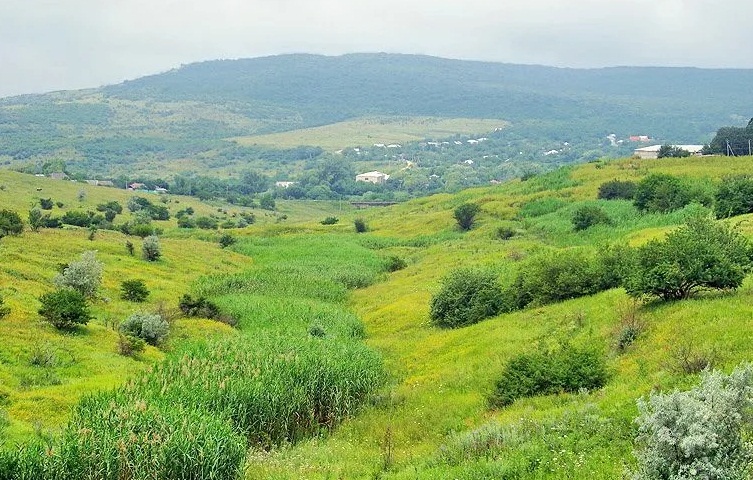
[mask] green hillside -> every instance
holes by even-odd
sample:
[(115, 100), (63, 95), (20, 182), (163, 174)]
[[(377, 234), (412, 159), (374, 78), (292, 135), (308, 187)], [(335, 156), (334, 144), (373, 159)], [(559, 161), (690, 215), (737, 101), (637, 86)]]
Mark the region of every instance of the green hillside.
[[(603, 256), (607, 245), (638, 248), (713, 210), (719, 188), (753, 168), (753, 157), (697, 157), (682, 159), (600, 161), (486, 187), (416, 199), (400, 205), (357, 211), (335, 203), (278, 202), (276, 212), (253, 210), (260, 222), (230, 231), (237, 243), (221, 249), (217, 232), (178, 228), (173, 219), (161, 224), (164, 258), (152, 264), (126, 254), (123, 233), (101, 230), (89, 241), (85, 229), (48, 229), (0, 238), (0, 292), (12, 313), (0, 321), (0, 335), (11, 340), (0, 365), (3, 405), (10, 424), (0, 430), (7, 444), (33, 440), (34, 424), (52, 438), (42, 450), (20, 449), (22, 461), (85, 475), (98, 465), (111, 465), (110, 479), (125, 471), (113, 442), (123, 441), (123, 455), (143, 468), (135, 477), (182, 478), (167, 471), (221, 471), (226, 478), (397, 478), (618, 478), (635, 465), (637, 399), (651, 392), (690, 388), (699, 381), (698, 366), (708, 363), (727, 372), (751, 357), (753, 283), (747, 276), (739, 289), (701, 292), (691, 298), (672, 301), (632, 299), (621, 286), (558, 301), (540, 300), (459, 329), (439, 329), (430, 321), (430, 304), (448, 273), (462, 267), (487, 268), (505, 289), (543, 258), (578, 258), (577, 268)], [(488, 401), (509, 360), (518, 355), (560, 351), (565, 346), (594, 349), (605, 361), (606, 382), (603, 387), (522, 397), (503, 407)], [(182, 293), (205, 297), (237, 321), (235, 329), (210, 320), (176, 319), (168, 342), (131, 359), (117, 354), (115, 324), (135, 308), (118, 297), (119, 280), (139, 276), (153, 291), (147, 310), (164, 301), (173, 309)], [(96, 319), (73, 332), (61, 333), (39, 320), (37, 296), (51, 289), (56, 266), (94, 248), (105, 265), (104, 283), (92, 306)], [(76, 184), (5, 172), (0, 174), (0, 199), (23, 214), (35, 196), (49, 193), (70, 209), (80, 201), (90, 208), (105, 199), (126, 202), (133, 193), (92, 186), (81, 201)], [(630, 200), (597, 200), (600, 186), (613, 180), (638, 182), (658, 172), (676, 176), (687, 204), (666, 212), (640, 212)], [(571, 220), (584, 206), (600, 208), (610, 221), (577, 231)], [(468, 201), (481, 207), (474, 228), (460, 232), (452, 212)], [(166, 204), (172, 214), (188, 205), (205, 212), (236, 208), (173, 196)], [(716, 221), (714, 225), (733, 225), (748, 238), (753, 234), (749, 214)], [(91, 398), (84, 395), (120, 385), (120, 390)], [(0, 452), (0, 471), (16, 458)], [(355, 218), (365, 221), (366, 233), (354, 233)], [(50, 364), (35, 360), (47, 351), (56, 359)], [(625, 328), (634, 328), (634, 335), (625, 341)], [(152, 434), (168, 440), (151, 443)]]

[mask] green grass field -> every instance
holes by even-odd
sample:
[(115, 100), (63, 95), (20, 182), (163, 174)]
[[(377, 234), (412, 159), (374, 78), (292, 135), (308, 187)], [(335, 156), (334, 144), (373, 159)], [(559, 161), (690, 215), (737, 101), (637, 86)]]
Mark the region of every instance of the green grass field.
[(329, 151), (334, 151), (349, 147), (370, 147), (374, 144), (396, 144), (435, 138), (445, 138), (457, 135), (482, 134), (507, 125), (504, 120), (484, 119), (447, 119), (428, 117), (367, 117), (323, 126), (290, 131), (290, 132), (234, 138), (240, 145), (258, 145), (279, 148), (291, 148), (303, 145), (318, 146)]
[[(608, 243), (642, 244), (663, 235), (703, 208), (695, 204), (669, 214), (639, 214), (629, 202), (595, 200), (599, 184), (615, 179), (636, 181), (652, 171), (690, 177), (705, 185), (719, 184), (725, 176), (750, 172), (753, 158), (700, 158), (673, 160), (625, 160), (587, 164), (505, 184), (422, 198), (392, 207), (357, 211), (337, 203), (277, 202), (287, 221), (257, 210), (258, 224), (234, 231), (240, 242), (228, 249), (219, 249), (214, 232), (178, 230), (170, 221), (165, 223), (164, 260), (151, 265), (125, 253), (123, 234), (99, 231), (93, 242), (79, 229), (49, 230), (0, 239), (0, 291), (13, 312), (0, 322), (0, 401), (12, 424), (6, 431), (6, 444), (32, 437), (34, 430), (61, 428), (81, 395), (113, 387), (164, 359), (206, 337), (251, 343), (266, 353), (270, 338), (284, 342), (283, 352), (304, 339), (311, 348), (318, 348), (313, 330), (333, 341), (320, 353), (347, 367), (349, 355), (363, 361), (363, 371), (376, 367), (367, 360), (374, 352), (383, 362), (387, 377), (385, 385), (325, 428), (307, 430), (292, 441), (271, 441), (262, 448), (250, 448), (244, 471), (246, 479), (343, 478), (517, 478), (521, 479), (620, 478), (631, 465), (637, 398), (654, 390), (688, 389), (699, 378), (677, 370), (683, 349), (712, 359), (715, 366), (726, 371), (752, 357), (753, 280), (749, 277), (736, 292), (707, 293), (686, 301), (636, 303), (621, 289), (503, 314), (463, 329), (443, 330), (430, 325), (428, 303), (449, 270), (464, 266), (493, 267), (503, 283), (510, 281), (520, 262), (545, 250), (577, 248), (591, 250)], [(487, 399), (508, 358), (562, 341), (599, 346), (607, 355), (609, 382), (596, 391), (523, 398), (504, 408), (489, 408)], [(211, 321), (179, 320), (167, 349), (150, 348), (137, 360), (117, 356), (112, 321), (124, 317), (133, 307), (116, 297), (120, 279), (142, 277), (153, 292), (149, 303), (174, 302), (184, 291), (206, 295), (240, 319), (238, 330)], [(77, 335), (62, 335), (38, 320), (36, 297), (50, 288), (56, 264), (74, 259), (81, 251), (95, 249), (106, 265), (102, 297), (93, 305), (97, 319)], [(36, 181), (53, 197), (75, 205), (78, 185), (2, 172), (0, 198), (13, 208), (25, 212), (36, 194)], [(615, 223), (575, 232), (569, 219), (577, 207), (590, 204), (602, 206)], [(471, 201), (482, 206), (478, 222), (470, 232), (460, 233), (451, 214), (456, 206)], [(645, 327), (637, 340), (622, 353), (614, 348), (620, 325), (629, 316), (636, 316)], [(208, 214), (227, 208), (174, 197), (169, 209), (189, 205)], [(407, 268), (389, 274), (382, 268), (389, 256), (398, 256), (407, 262)], [(49, 369), (30, 364), (30, 359), (51, 350), (56, 362)], [(751, 214), (727, 220), (752, 237)], [(507, 241), (495, 237), (499, 226), (511, 227), (520, 233)], [(353, 221), (357, 216), (367, 221), (368, 233), (354, 234)], [(116, 198), (92, 189), (84, 202)], [(335, 226), (319, 224), (329, 214), (341, 219)], [(197, 404), (212, 396), (196, 391)], [(337, 374), (356, 385), (345, 368)], [(275, 360), (294, 358), (282, 353)]]

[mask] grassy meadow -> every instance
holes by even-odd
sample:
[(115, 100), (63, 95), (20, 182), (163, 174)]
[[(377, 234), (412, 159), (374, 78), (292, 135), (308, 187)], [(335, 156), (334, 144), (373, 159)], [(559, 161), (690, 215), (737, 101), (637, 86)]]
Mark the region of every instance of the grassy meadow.
[(501, 128), (507, 125), (506, 121), (490, 119), (414, 117), (365, 117), (359, 119), (345, 121), (323, 126), (294, 130), (288, 132), (233, 138), (237, 143), (244, 146), (253, 145), (267, 146), (279, 148), (292, 148), (303, 145), (318, 146), (330, 152), (354, 146), (370, 147), (374, 144), (398, 144), (435, 138), (445, 138), (460, 134), (469, 135), (492, 131), (496, 128)]
[[(431, 325), (428, 306), (443, 277), (454, 268), (479, 265), (496, 271), (503, 286), (509, 284), (523, 261), (543, 252), (566, 250), (589, 253), (609, 244), (639, 245), (662, 236), (706, 208), (695, 203), (667, 214), (642, 214), (628, 200), (596, 200), (599, 184), (616, 179), (637, 181), (654, 171), (687, 177), (698, 191), (710, 191), (727, 176), (753, 170), (753, 157), (701, 158), (596, 162), (493, 186), (422, 198), (391, 207), (356, 210), (340, 203), (278, 202), (277, 212), (255, 211), (257, 223), (231, 232), (239, 241), (221, 250), (216, 232), (178, 229), (174, 219), (164, 222), (163, 258), (153, 264), (127, 254), (123, 233), (99, 230), (91, 241), (86, 229), (43, 230), (0, 239), (0, 292), (12, 313), (0, 321), (0, 409), (10, 421), (0, 435), (7, 448), (29, 440), (19, 457), (0, 455), (0, 466), (26, 462), (78, 478), (123, 478), (123, 457), (110, 446), (122, 443), (133, 478), (393, 478), (511, 478), (520, 479), (621, 478), (635, 462), (632, 455), (635, 435), (636, 399), (652, 391), (690, 388), (699, 376), (682, 372), (682, 361), (703, 356), (725, 372), (753, 356), (753, 277), (734, 292), (705, 293), (691, 299), (671, 302), (635, 302), (620, 288), (548, 305), (533, 306), (449, 331)], [(516, 355), (565, 343), (594, 346), (606, 355), (609, 381), (598, 390), (523, 398), (504, 408), (491, 408), (487, 400), (507, 361)], [(235, 328), (207, 319), (177, 318), (168, 343), (131, 359), (116, 353), (116, 323), (140, 306), (118, 298), (120, 280), (142, 278), (151, 291), (146, 310), (163, 303), (174, 309), (182, 293), (205, 297), (238, 320)], [(103, 285), (93, 307), (96, 319), (72, 333), (57, 332), (36, 314), (38, 296), (49, 289), (58, 264), (74, 260), (84, 250), (94, 250), (105, 265)], [(37, 195), (61, 200), (66, 208), (93, 208), (96, 203), (116, 199), (125, 204), (131, 193), (0, 172), (0, 203), (25, 215)], [(584, 204), (601, 206), (614, 223), (575, 232), (570, 219)], [(201, 214), (231, 217), (236, 207), (204, 204), (188, 198), (169, 197), (170, 213), (190, 205)], [(465, 233), (458, 231), (452, 210), (466, 201), (482, 206), (475, 228)], [(622, 351), (616, 347), (621, 327), (630, 319), (643, 327), (636, 341)], [(725, 220), (752, 236), (751, 214)], [(361, 217), (369, 227), (367, 233), (355, 234), (353, 220)], [(389, 258), (403, 259), (407, 267), (389, 273)], [(500, 226), (517, 233), (504, 241), (497, 236)], [(334, 226), (319, 223), (330, 214), (340, 219)], [(52, 438), (46, 457), (38, 439)], [(161, 448), (150, 434), (167, 440)]]

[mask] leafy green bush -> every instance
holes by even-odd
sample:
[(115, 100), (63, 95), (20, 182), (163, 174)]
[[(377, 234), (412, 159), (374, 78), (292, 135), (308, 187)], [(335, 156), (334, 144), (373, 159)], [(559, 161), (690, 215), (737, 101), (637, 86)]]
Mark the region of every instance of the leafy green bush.
[(64, 270), (53, 279), (54, 284), (59, 288), (70, 288), (77, 291), (87, 298), (91, 298), (95, 296), (102, 282), (103, 269), (103, 265), (96, 257), (96, 252), (92, 251), (87, 251), (81, 254), (80, 259), (69, 263)]
[(7, 236), (13, 236), (20, 235), (23, 231), (23, 221), (17, 213), (10, 210), (4, 209), (0, 211), (0, 238)]
[(236, 241), (237, 241), (235, 237), (229, 234), (225, 233), (226, 234), (221, 235), (219, 239), (219, 244), (221, 248), (225, 248), (230, 246), (236, 243)]
[(475, 221), (476, 216), (480, 211), (480, 205), (473, 203), (463, 203), (454, 210), (454, 217), (458, 225), (462, 231), (467, 231), (471, 229)]
[(448, 328), (455, 328), (470, 325), (497, 314), (501, 311), (502, 305), (501, 290), (495, 273), (488, 270), (461, 268), (453, 271), (442, 280), (441, 288), (432, 298), (430, 304), (430, 316), (432, 323), (438, 326)]
[(203, 297), (194, 298), (188, 294), (184, 294), (179, 301), (179, 308), (185, 317), (197, 317), (213, 319), (219, 316), (222, 313), (217, 305)]
[(323, 225), (333, 225), (339, 222), (338, 218), (333, 216), (329, 216), (320, 222)]
[(195, 219), (194, 222), (197, 227), (202, 229), (213, 230), (217, 229), (219, 224), (217, 220), (213, 218), (205, 216), (200, 216)]
[(52, 210), (54, 204), (51, 198), (40, 198), (39, 200), (40, 208), (43, 210)]
[(147, 313), (134, 313), (125, 319), (119, 326), (119, 332), (124, 335), (140, 338), (151, 345), (158, 345), (166, 338), (169, 333), (170, 327), (168, 322), (159, 315)]
[(142, 352), (145, 348), (146, 342), (141, 338), (130, 335), (125, 335), (121, 333), (118, 340), (118, 353), (124, 356), (133, 356)]
[(274, 210), (276, 206), (274, 197), (270, 194), (264, 194), (259, 197), (259, 204), (260, 208), (267, 210)]
[(605, 290), (619, 286), (624, 273), (629, 266), (629, 262), (625, 258), (629, 251), (625, 248), (613, 246), (603, 249), (597, 253), (581, 250), (566, 250), (541, 254), (526, 260), (520, 267), (513, 284), (505, 290), (505, 309), (521, 309), (529, 305), (542, 305), (593, 294)]
[(657, 158), (684, 158), (690, 156), (690, 152), (678, 146), (668, 145), (670, 144), (666, 144), (661, 146), (657, 154)]
[(151, 261), (157, 261), (162, 255), (161, 248), (158, 237), (153, 235), (145, 237), (142, 243), (142, 256), (144, 260)]
[(584, 230), (596, 225), (601, 224), (610, 225), (612, 222), (608, 215), (601, 207), (594, 205), (584, 205), (575, 210), (571, 219), (575, 231), (579, 231)]
[(65, 288), (42, 295), (39, 299), (41, 306), (37, 312), (56, 328), (61, 329), (67, 329), (72, 328), (78, 325), (86, 325), (91, 317), (85, 297), (79, 292), (73, 289)]
[(394, 272), (403, 269), (407, 267), (407, 262), (402, 258), (396, 255), (392, 255), (386, 259), (385, 264), (385, 270), (388, 272)]
[(628, 293), (635, 298), (645, 295), (658, 297), (664, 300), (687, 298), (701, 289), (735, 289), (740, 286), (746, 274), (750, 271), (752, 256), (751, 246), (747, 239), (736, 230), (704, 217), (696, 217), (690, 219), (685, 225), (668, 234), (664, 240), (654, 240), (638, 248), (636, 255), (636, 262), (632, 273), (627, 279), (625, 286)]
[(578, 347), (566, 344), (553, 352), (537, 352), (519, 355), (508, 361), (489, 401), (492, 407), (503, 407), (511, 404), (519, 398), (568, 392), (577, 392), (582, 389), (592, 390), (603, 387), (608, 379), (606, 361), (602, 352), (592, 347)]
[(354, 226), (356, 233), (363, 233), (367, 232), (368, 228), (368, 227), (364, 219), (360, 218), (356, 218), (354, 221)]
[(716, 193), (714, 209), (717, 218), (725, 218), (749, 213), (753, 212), (753, 177), (746, 175), (725, 178), (720, 185)]
[(495, 233), (495, 237), (500, 240), (507, 240), (517, 235), (516, 230), (511, 227), (505, 226), (501, 226), (496, 229)]
[(638, 427), (637, 448), (635, 452), (638, 464), (633, 476), (634, 480), (687, 479), (744, 479), (749, 477), (753, 446), (749, 440), (753, 430), (753, 395), (753, 369), (750, 364), (743, 364), (735, 369), (729, 376), (717, 371), (706, 371), (702, 373), (700, 384), (686, 392), (655, 393), (638, 401), (639, 416), (636, 420)]
[(657, 173), (648, 175), (639, 182), (636, 189), (634, 200), (634, 204), (638, 210), (646, 212), (664, 213), (678, 209), (690, 203), (694, 199), (688, 186), (679, 178), (668, 174)]
[(604, 183), (599, 186), (597, 197), (598, 199), (611, 200), (623, 199), (627, 200), (631, 200), (634, 198), (637, 187), (636, 183), (631, 181), (625, 181), (613, 180)]
[(138, 279), (136, 280), (126, 280), (121, 283), (121, 297), (122, 299), (134, 302), (144, 302), (150, 293), (143, 280)]

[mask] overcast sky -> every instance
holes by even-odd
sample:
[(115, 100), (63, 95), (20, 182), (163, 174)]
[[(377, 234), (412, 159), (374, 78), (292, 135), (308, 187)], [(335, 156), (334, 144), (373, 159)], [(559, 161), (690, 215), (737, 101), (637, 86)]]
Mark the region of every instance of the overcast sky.
[(753, 2), (749, 0), (299, 0), (0, 0), (0, 96), (99, 86), (168, 70), (190, 62), (222, 58), (242, 58), (296, 52), (335, 54), (354, 52), (419, 53), (454, 58), (576, 67), (646, 65), (753, 68)]

